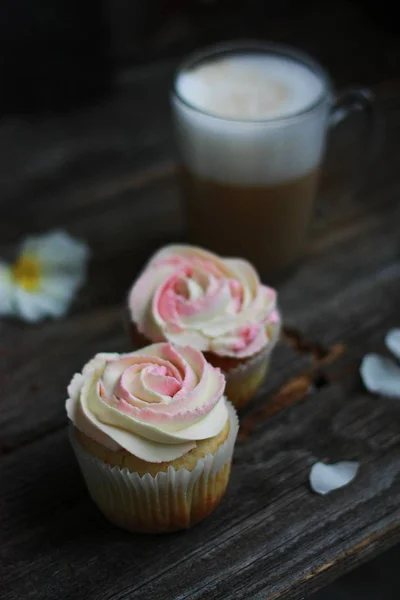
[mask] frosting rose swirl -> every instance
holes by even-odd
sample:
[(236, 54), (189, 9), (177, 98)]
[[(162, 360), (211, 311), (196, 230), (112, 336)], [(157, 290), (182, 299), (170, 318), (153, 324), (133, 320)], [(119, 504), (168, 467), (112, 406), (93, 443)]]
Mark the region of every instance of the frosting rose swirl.
[(121, 448), (148, 462), (158, 462), (174, 460), (196, 446), (196, 441), (215, 436), (223, 429), (228, 418), (228, 411), (224, 395), (225, 380), (220, 370), (211, 366), (199, 351), (189, 347), (175, 347), (168, 343), (158, 343), (129, 354), (99, 354), (86, 365), (81, 373), (75, 375), (68, 388), (69, 398), (66, 404), (68, 416), (78, 429), (96, 441), (115, 451)]
[(268, 344), (275, 341), (279, 332), (280, 318), (277, 308), (277, 295), (274, 289), (261, 284), (257, 273), (250, 263), (241, 259), (220, 257), (203, 249), (184, 245), (170, 245), (155, 254), (131, 289), (129, 296), (129, 307), (132, 319), (141, 334), (153, 342), (167, 340), (180, 345), (189, 345), (201, 351), (210, 351), (222, 356), (245, 358), (256, 353)]

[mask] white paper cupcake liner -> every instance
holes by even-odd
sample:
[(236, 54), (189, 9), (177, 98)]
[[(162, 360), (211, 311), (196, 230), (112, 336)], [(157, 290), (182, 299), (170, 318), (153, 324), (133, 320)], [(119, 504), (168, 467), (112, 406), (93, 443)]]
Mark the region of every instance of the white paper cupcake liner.
[(244, 362), (239, 364), (228, 371), (227, 375), (238, 376), (242, 374), (247, 374), (249, 370), (256, 370), (267, 361), (269, 365), (269, 360), (272, 350), (273, 349), (268, 346), (261, 350), (253, 356), (248, 358)]
[(112, 467), (83, 449), (76, 437), (74, 428), (70, 427), (70, 439), (91, 497), (105, 515), (114, 523), (128, 530), (144, 532), (165, 532), (189, 527), (208, 515), (218, 503), (227, 485), (231, 460), (238, 429), (238, 421), (234, 407), (227, 401), (230, 424), (230, 431), (227, 439), (214, 454), (208, 454), (199, 460), (195, 468), (191, 472), (184, 468), (177, 470), (170, 466), (167, 472), (160, 472), (154, 477), (149, 474), (141, 476), (125, 468), (121, 469), (117, 466)]
[(240, 408), (246, 405), (255, 394), (265, 378), (269, 367), (271, 350), (268, 346), (259, 352), (254, 356), (232, 368), (225, 372), (226, 380), (226, 395), (236, 408)]
[(269, 367), (271, 354), (279, 338), (280, 332), (280, 327), (276, 327), (274, 335), (266, 347), (261, 350), (255, 355), (244, 360), (236, 366), (230, 369), (225, 373), (227, 384), (226, 389), (226, 393), (229, 399), (237, 409), (244, 407), (255, 394), (263, 382), (267, 373)]

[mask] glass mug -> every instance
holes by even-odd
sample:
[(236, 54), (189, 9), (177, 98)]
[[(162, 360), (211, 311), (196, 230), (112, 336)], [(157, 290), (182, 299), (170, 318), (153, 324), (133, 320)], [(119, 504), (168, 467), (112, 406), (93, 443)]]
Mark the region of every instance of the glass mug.
[[(181, 184), (190, 242), (199, 245), (226, 256), (242, 256), (251, 261), (262, 274), (278, 273), (301, 258), (313, 212), (327, 135), (330, 128), (340, 123), (353, 111), (363, 111), (370, 127), (372, 123), (372, 94), (367, 90), (351, 90), (335, 98), (330, 78), (321, 66), (310, 57), (296, 50), (279, 45), (247, 42), (219, 45), (192, 55), (183, 63), (176, 73), (172, 95), (173, 114), (181, 165)], [(294, 64), (313, 77), (313, 85), (318, 82), (318, 92), (298, 109), (280, 117), (278, 109), (273, 116), (250, 118), (229, 114), (221, 116), (224, 108), (218, 113), (198, 106), (195, 94), (204, 93), (204, 85), (209, 85), (208, 94), (213, 94), (212, 77), (221, 79), (223, 73), (211, 75), (208, 83), (204, 81), (184, 90), (183, 82), (199, 67), (218, 65), (222, 59), (255, 56), (277, 63), (279, 71), (281, 62)], [(288, 87), (307, 96), (307, 81), (301, 79), (294, 68), (293, 83), (287, 75)], [(279, 105), (279, 86), (275, 94)]]

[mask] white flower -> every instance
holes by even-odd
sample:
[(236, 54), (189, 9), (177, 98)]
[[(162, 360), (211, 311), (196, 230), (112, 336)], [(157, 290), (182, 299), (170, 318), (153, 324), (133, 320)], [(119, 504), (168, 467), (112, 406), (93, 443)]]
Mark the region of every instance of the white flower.
[(87, 262), (89, 257), (89, 249), (85, 244), (74, 239), (65, 232), (59, 231), (54, 231), (46, 234), (27, 238), (22, 245), (20, 254), (12, 266), (0, 261), (0, 315), (14, 315), (31, 322), (36, 322), (48, 316), (59, 317), (65, 314), (76, 292), (82, 284), (85, 278)]
[[(360, 373), (365, 386), (369, 391), (389, 397), (400, 398), (400, 367), (391, 359), (375, 354), (368, 354), (363, 358), (360, 369)], [(395, 356), (400, 361), (400, 329), (393, 329), (385, 336), (385, 342), (387, 347)]]

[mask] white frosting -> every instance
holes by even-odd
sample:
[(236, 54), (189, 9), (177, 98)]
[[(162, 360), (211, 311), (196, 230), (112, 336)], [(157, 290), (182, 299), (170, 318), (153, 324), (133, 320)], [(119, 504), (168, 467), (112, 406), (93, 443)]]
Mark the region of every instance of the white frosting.
[(113, 451), (123, 448), (137, 457), (149, 462), (160, 462), (174, 460), (196, 447), (196, 441), (213, 437), (221, 432), (228, 419), (227, 405), (223, 395), (225, 381), (221, 372), (207, 363), (201, 353), (191, 348), (178, 348), (166, 343), (152, 345), (132, 353), (122, 355), (114, 354), (99, 354), (86, 365), (81, 373), (75, 375), (68, 388), (69, 397), (66, 403), (68, 417), (78, 429), (89, 437)]
[(199, 350), (237, 358), (246, 358), (257, 353), (266, 346), (274, 347), (280, 328), (280, 318), (277, 308), (275, 290), (261, 284), (257, 273), (250, 263), (241, 259), (226, 259), (198, 247), (186, 245), (170, 245), (163, 248), (154, 255), (132, 287), (129, 296), (129, 307), (132, 319), (141, 334), (151, 341), (167, 340), (182, 346), (188, 345)]
[[(177, 97), (173, 101), (176, 118), (178, 134), (182, 148), (182, 159), (189, 168), (201, 176), (224, 183), (255, 184), (272, 184), (289, 180), (305, 174), (320, 162), (327, 116), (328, 102), (322, 104), (318, 109), (293, 120), (281, 120), (295, 115), (311, 107), (324, 94), (324, 81), (306, 66), (288, 58), (259, 54), (245, 55), (233, 55), (204, 64), (179, 74), (176, 83)], [(178, 96), (184, 99), (190, 106), (181, 101)]]

